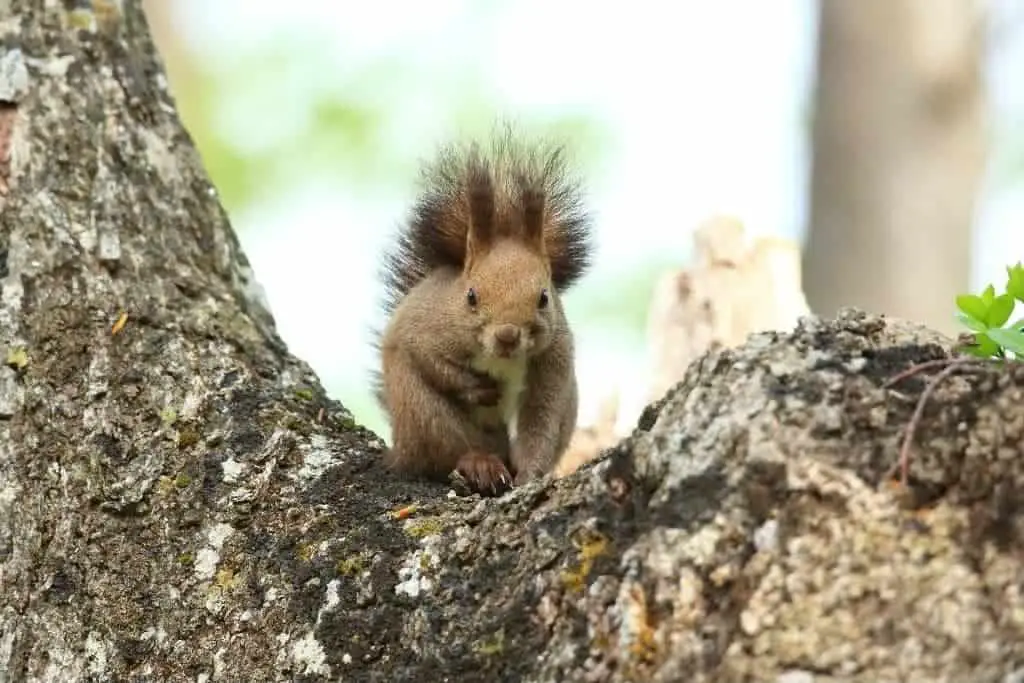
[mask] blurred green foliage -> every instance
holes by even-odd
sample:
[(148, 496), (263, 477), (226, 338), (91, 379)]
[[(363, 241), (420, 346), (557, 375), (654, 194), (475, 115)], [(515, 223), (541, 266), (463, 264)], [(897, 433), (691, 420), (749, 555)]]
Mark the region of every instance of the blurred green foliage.
[[(409, 58), (386, 57), (352, 73), (336, 74), (324, 69), (321, 57), (326, 51), (318, 40), (311, 39), (300, 44), (289, 42), (251, 53), (243, 52), (216, 64), (216, 69), (194, 61), (189, 66), (190, 82), (175, 84), (179, 109), (228, 210), (236, 210), (269, 193), (285, 194), (313, 176), (364, 188), (396, 187), (412, 180), (421, 159), (390, 141), (408, 108), (416, 104), (402, 86), (420, 77)], [(439, 79), (434, 105), (443, 104), (442, 116), (455, 127), (470, 134), (485, 134), (495, 119), (504, 116), (504, 108), (489, 95), (486, 83), (469, 68), (458, 79)], [(549, 115), (528, 112), (516, 121), (524, 130), (562, 137), (570, 143), (579, 162), (585, 166), (601, 163), (600, 149), (607, 133), (594, 118), (579, 114)], [(245, 132), (250, 128), (255, 131), (275, 130), (275, 137), (256, 140)], [(277, 117), (281, 125), (277, 128), (266, 120)]]

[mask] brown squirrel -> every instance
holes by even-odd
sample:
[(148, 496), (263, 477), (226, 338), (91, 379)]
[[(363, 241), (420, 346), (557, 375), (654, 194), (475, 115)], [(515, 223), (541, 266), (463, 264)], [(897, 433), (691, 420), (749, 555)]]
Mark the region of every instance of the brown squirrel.
[(391, 424), (392, 443), (385, 456), (390, 470), (441, 481), (456, 470), (476, 492), (496, 494), (549, 472), (567, 447), (576, 424), (578, 400), (573, 337), (562, 307), (561, 295), (585, 273), (591, 261), (591, 216), (584, 210), (578, 181), (569, 178), (562, 146), (522, 142), (509, 128), (492, 139), (489, 155), (477, 144), (443, 147), (435, 160), (423, 166), (423, 187), (408, 219), (384, 258), (385, 310), (390, 319), (376, 341), (381, 367), (375, 374), (375, 393)]

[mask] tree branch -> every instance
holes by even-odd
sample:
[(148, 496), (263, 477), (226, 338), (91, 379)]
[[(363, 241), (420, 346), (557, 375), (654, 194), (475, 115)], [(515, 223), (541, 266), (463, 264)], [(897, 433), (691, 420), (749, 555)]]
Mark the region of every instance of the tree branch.
[(959, 381), (936, 386), (915, 456), (915, 484), (935, 492), (932, 511), (909, 516), (880, 488), (911, 408), (893, 403), (883, 382), (906, 365), (942, 355), (944, 341), (926, 330), (851, 312), (834, 321), (805, 320), (793, 334), (764, 334), (733, 350), (703, 354), (661, 402), (646, 411), (634, 435), (570, 477), (523, 486), (496, 500), (447, 497), (447, 487), (395, 479), (380, 468), (380, 439), (362, 429), (281, 342), (214, 190), (178, 118), (137, 0), (74, 3), (10, 0), (0, 61), (0, 167), (6, 187), (0, 208), (0, 567), (0, 681), (489, 681), (716, 681), (770, 679), (801, 669), (839, 676), (997, 681), (1021, 658), (1016, 558), (1022, 546), (1013, 521), (1024, 471), (1021, 369), (982, 369), (968, 395)]

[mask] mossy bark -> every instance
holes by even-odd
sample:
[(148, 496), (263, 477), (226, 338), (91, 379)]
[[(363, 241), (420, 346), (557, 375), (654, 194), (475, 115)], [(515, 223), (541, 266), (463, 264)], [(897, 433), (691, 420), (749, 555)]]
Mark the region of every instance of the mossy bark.
[(1024, 371), (991, 367), (945, 382), (925, 412), (912, 471), (916, 511), (885, 485), (922, 380), (883, 389), (884, 380), (913, 362), (946, 354), (949, 341), (920, 329), (852, 313), (828, 323), (810, 320), (790, 335), (760, 335), (738, 350), (713, 352), (692, 365), (683, 381), (643, 416), (634, 436), (564, 481), (534, 483), (493, 501), (447, 496), (447, 487), (397, 480), (380, 469), (380, 441), (325, 395), (314, 374), (282, 345), (203, 167), (177, 117), (137, 3), (93, 5), (70, 13), (55, 1), (5, 2), (0, 68), (0, 162), (5, 189), (0, 210), (0, 572), (0, 681), (482, 681), (999, 680), (1024, 663), (1024, 601), (1019, 582), (1021, 482), (1024, 478)]

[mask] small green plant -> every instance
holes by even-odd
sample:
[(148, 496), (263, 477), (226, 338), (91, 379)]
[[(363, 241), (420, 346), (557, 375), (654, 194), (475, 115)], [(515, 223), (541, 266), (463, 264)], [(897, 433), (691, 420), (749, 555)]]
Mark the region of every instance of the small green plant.
[(1007, 268), (1007, 281), (1003, 293), (997, 295), (991, 283), (978, 295), (961, 295), (956, 298), (959, 320), (971, 331), (956, 349), (975, 358), (952, 355), (919, 363), (889, 379), (884, 386), (889, 388), (926, 370), (942, 369), (927, 381), (904, 433), (899, 458), (900, 482), (904, 487), (908, 485), (909, 477), (908, 472), (911, 447), (916, 429), (922, 418), (925, 405), (938, 385), (956, 371), (980, 371), (991, 366), (978, 360), (1020, 360), (1024, 355), (1024, 317), (1007, 326), (1018, 301), (1024, 302), (1024, 267), (1020, 262)]
[(1024, 357), (1024, 318), (1007, 325), (1018, 301), (1024, 302), (1024, 266), (1020, 262), (1007, 268), (1007, 282), (1003, 293), (997, 295), (993, 286), (989, 284), (980, 295), (965, 294), (957, 297), (956, 302), (959, 311), (956, 316), (973, 334), (973, 341), (961, 347), (964, 352), (981, 358), (1018, 359)]

